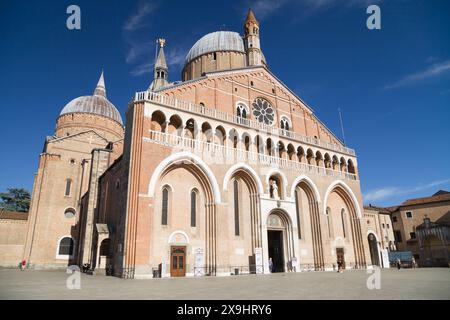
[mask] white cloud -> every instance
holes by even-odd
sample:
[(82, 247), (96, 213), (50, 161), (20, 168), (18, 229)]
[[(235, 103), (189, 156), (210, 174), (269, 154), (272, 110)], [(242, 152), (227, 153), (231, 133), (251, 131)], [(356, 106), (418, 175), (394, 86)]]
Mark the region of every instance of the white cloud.
[(448, 60), (443, 62), (434, 64), (430, 66), (424, 70), (408, 75), (402, 78), (396, 82), (392, 84), (388, 85), (383, 88), (386, 90), (396, 88), (412, 84), (423, 80), (437, 77), (450, 72), (450, 60)]
[(445, 180), (440, 180), (434, 181), (424, 185), (420, 185), (413, 188), (390, 187), (386, 187), (371, 191), (364, 195), (364, 201), (378, 201), (383, 200), (397, 196), (406, 195), (410, 194), (424, 190), (430, 189), (443, 184), (450, 183), (450, 178)]
[[(180, 47), (168, 47), (165, 49), (166, 57), (166, 61), (169, 68), (183, 65), (185, 60), (186, 50)], [(153, 72), (154, 63), (152, 58), (150, 62), (143, 63), (136, 67), (132, 70), (130, 72), (131, 75), (136, 77), (144, 75), (148, 75), (151, 76)], [(169, 79), (170, 77), (170, 69), (169, 71)]]
[(134, 31), (141, 28), (145, 26), (149, 20), (147, 17), (156, 10), (158, 6), (156, 3), (150, 2), (141, 2), (139, 6), (137, 11), (133, 15), (128, 18), (123, 27), (124, 30), (129, 31)]
[(288, 3), (292, 1), (293, 0), (280, 0), (276, 1), (270, 0), (257, 0), (255, 1), (250, 1), (248, 2), (248, 6), (252, 8), (252, 9), (255, 13), (257, 19), (262, 20), (269, 16), (275, 12)]

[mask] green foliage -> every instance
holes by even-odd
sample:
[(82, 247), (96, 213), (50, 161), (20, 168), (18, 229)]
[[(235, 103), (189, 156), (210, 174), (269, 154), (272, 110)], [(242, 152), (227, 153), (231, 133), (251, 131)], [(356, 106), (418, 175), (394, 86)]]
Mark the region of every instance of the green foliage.
[(0, 208), (4, 208), (5, 210), (25, 212), (28, 212), (31, 200), (31, 196), (28, 190), (21, 188), (8, 188), (6, 193), (0, 193), (1, 202), (0, 203)]

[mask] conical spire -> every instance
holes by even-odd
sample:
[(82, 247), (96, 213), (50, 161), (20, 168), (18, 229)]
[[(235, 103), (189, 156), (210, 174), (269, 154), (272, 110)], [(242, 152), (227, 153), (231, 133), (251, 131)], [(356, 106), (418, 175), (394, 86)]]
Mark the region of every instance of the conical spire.
[(154, 71), (154, 78), (149, 88), (150, 91), (155, 91), (169, 84), (168, 79), (168, 68), (164, 52), (165, 39), (158, 39), (159, 45), (159, 50), (157, 58), (155, 62)]
[(158, 56), (155, 65), (155, 69), (159, 68), (162, 69), (168, 69), (165, 56), (164, 50), (165, 40), (163, 39), (159, 39), (159, 42), (160, 46)]
[(98, 95), (102, 96), (106, 98), (106, 90), (104, 78), (104, 74), (103, 70), (102, 70), (98, 83), (94, 92), (94, 95)]
[(259, 25), (259, 22), (257, 21), (255, 16), (251, 8), (249, 8), (246, 20), (246, 23), (251, 22), (253, 22)]

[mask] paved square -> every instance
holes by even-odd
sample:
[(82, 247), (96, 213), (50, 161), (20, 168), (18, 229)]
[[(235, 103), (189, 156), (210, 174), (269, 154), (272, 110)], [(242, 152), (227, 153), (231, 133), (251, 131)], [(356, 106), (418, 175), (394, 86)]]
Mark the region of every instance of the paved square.
[(392, 269), (381, 271), (381, 289), (369, 290), (366, 285), (367, 279), (370, 275), (363, 271), (348, 271), (342, 274), (331, 272), (314, 272), (262, 275), (219, 277), (165, 279), (137, 280), (126, 280), (114, 277), (81, 275), (81, 290), (70, 290), (66, 288), (66, 279), (70, 276), (63, 271), (25, 271), (0, 269), (0, 299), (210, 299), (244, 299), (248, 300), (277, 299), (435, 299), (450, 299), (450, 269), (434, 269), (403, 269), (399, 271)]

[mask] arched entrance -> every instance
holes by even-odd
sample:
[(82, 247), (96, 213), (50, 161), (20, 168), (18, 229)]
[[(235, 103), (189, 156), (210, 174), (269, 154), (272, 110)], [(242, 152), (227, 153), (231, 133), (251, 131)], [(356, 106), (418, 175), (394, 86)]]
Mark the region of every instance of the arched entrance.
[(380, 262), (378, 249), (378, 245), (376, 237), (373, 233), (368, 234), (368, 238), (370, 253), (372, 264), (374, 266), (380, 266)]
[(293, 250), (292, 245), (293, 241), (292, 237), (291, 226), (288, 219), (282, 211), (277, 210), (268, 215), (267, 225), (268, 247), (268, 251), (269, 259), (272, 258), (272, 268), (271, 272), (282, 272), (291, 271), (291, 259), (293, 256)]

